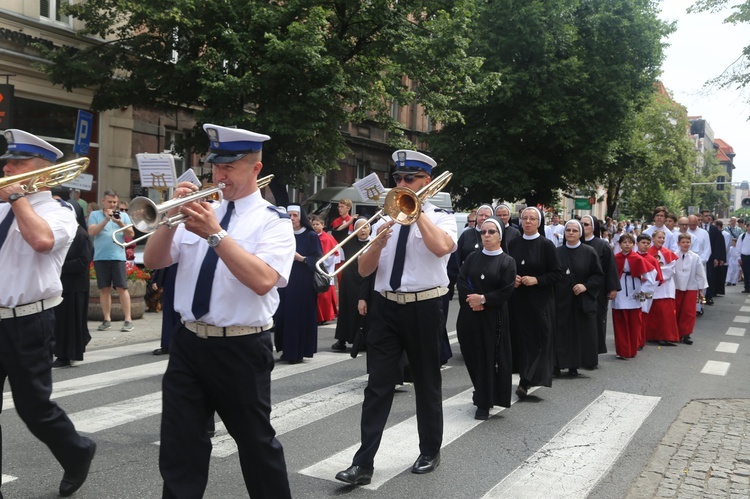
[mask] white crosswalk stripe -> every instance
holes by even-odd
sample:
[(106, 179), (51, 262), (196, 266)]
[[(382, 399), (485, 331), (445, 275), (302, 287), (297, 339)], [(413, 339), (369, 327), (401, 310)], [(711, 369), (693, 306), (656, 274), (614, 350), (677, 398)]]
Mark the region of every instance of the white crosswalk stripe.
[[(158, 381), (165, 372), (168, 361), (160, 359), (139, 365), (71, 378), (54, 383), (53, 400), (103, 389), (112, 395), (119, 386), (130, 384), (142, 394), (110, 403), (115, 397), (107, 397), (107, 402), (69, 415), (80, 432), (91, 434), (100, 433), (161, 414), (161, 391), (154, 391), (154, 381)], [(581, 467), (571, 474), (571, 484), (581, 480), (594, 485), (622, 451), (659, 398), (605, 392), (588, 410), (588, 424), (593, 420), (604, 426), (593, 433), (616, 436), (587, 443), (588, 452), (593, 452), (597, 460), (591, 464), (583, 451), (573, 460)], [(271, 421), (278, 435), (283, 435), (347, 411), (360, 411), (368, 375), (362, 374), (284, 400), (273, 405)], [(364, 488), (377, 490), (410, 468), (419, 448), (416, 419), (411, 406), (412, 415), (405, 420), (386, 428), (375, 463), (376, 470), (372, 483)], [(470, 385), (443, 401), (444, 423), (443, 450), (485, 422), (473, 418), (472, 389)], [(335, 482), (335, 473), (348, 467), (359, 445), (349, 442), (336, 449), (335, 445), (327, 449), (326, 454), (308, 460), (296, 469), (298, 474)], [(298, 375), (317, 375), (346, 361), (353, 361), (348, 354), (321, 352), (299, 364), (278, 363), (270, 375), (274, 381)], [(524, 497), (519, 493), (529, 485), (527, 474), (541, 470), (554, 474), (555, 462), (530, 458), (525, 465), (496, 486), (486, 497), (499, 497), (497, 490), (505, 497)], [(152, 342), (100, 350), (87, 354), (87, 360), (81, 366), (106, 363), (127, 357), (142, 363), (140, 355), (150, 355), (159, 342)], [(218, 420), (212, 450), (213, 458), (226, 458), (237, 454), (237, 445)], [(550, 442), (554, 449), (568, 449), (573, 452), (580, 427), (579, 415)], [(581, 486), (564, 484), (560, 490), (570, 487), (580, 497), (586, 497)], [(13, 408), (10, 392), (4, 394), (4, 409)], [(449, 337), (451, 344), (457, 344), (457, 333), (451, 330)], [(490, 412), (491, 418), (506, 409), (495, 407)], [(150, 423), (150, 433), (158, 429), (158, 419)], [(15, 476), (3, 475), (3, 483), (17, 480)], [(514, 484), (518, 473), (526, 473), (518, 486)], [(730, 350), (732, 344), (724, 342), (718, 351)], [(122, 438), (131, 438), (131, 430), (121, 432)], [(442, 371), (454, 372), (450, 363)], [(550, 450), (545, 447), (538, 454), (550, 454)], [(518, 384), (518, 377), (514, 374), (513, 383)], [(536, 485), (542, 490), (544, 481)], [(150, 391), (144, 395), (144, 385)], [(65, 370), (66, 375), (77, 371)], [(513, 395), (512, 405), (518, 401)], [(637, 415), (625, 418), (624, 414)], [(498, 475), (497, 483), (504, 478)]]
[(635, 433), (655, 407), (661, 397), (643, 396), (609, 391), (605, 391), (600, 396), (565, 426), (560, 432), (522, 465), (486, 494), (485, 498), (529, 498), (538, 497), (577, 498), (587, 497), (604, 474), (615, 462)]

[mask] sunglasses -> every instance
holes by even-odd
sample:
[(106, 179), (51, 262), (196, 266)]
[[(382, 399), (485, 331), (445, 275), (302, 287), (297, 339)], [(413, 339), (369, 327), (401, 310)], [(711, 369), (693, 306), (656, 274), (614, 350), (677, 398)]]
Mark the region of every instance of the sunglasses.
[(393, 174), (392, 177), (395, 183), (401, 182), (402, 180), (407, 183), (412, 183), (415, 178), (426, 178), (428, 175), (412, 174), (407, 174), (403, 175), (399, 174)]
[(476, 220), (468, 220), (468, 223), (476, 223)]
[(481, 230), (480, 233), (481, 235), (485, 235), (489, 234), (490, 235), (494, 235), (498, 233), (498, 230), (492, 229), (487, 229), (485, 230)]
[(582, 223), (581, 225), (585, 227), (588, 227), (592, 225), (589, 223)]

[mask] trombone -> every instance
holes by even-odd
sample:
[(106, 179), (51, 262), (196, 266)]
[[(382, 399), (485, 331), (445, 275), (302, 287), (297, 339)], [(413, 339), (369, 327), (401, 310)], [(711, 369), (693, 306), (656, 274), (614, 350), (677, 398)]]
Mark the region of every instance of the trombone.
[(25, 193), (29, 194), (37, 192), (41, 189), (54, 187), (71, 181), (80, 175), (89, 166), (90, 160), (86, 157), (83, 157), (53, 165), (40, 169), (25, 173), (0, 178), (0, 189), (5, 188), (13, 184), (22, 183), (22, 187)]
[[(135, 198), (129, 203), (128, 212), (133, 223), (113, 231), (112, 236), (113, 242), (119, 246), (126, 248), (148, 238), (162, 225), (172, 228), (184, 222), (189, 216), (179, 213), (171, 217), (167, 216), (167, 212), (174, 208), (191, 202), (204, 200), (209, 201), (214, 209), (218, 208), (223, 200), (222, 191), (226, 184), (220, 183), (215, 186), (205, 188), (187, 195), (158, 204), (149, 198), (141, 196)], [(130, 241), (122, 242), (117, 239), (118, 234), (132, 228), (146, 234)], [(269, 185), (275, 175), (268, 175), (257, 180), (258, 188), (263, 188)]]
[[(422, 206), (427, 199), (434, 196), (444, 188), (452, 177), (452, 173), (444, 172), (416, 193), (407, 187), (394, 187), (387, 194), (382, 208), (366, 222), (371, 226), (378, 219), (388, 216), (395, 222), (402, 225), (410, 225), (416, 222), (422, 213)], [(345, 262), (337, 269), (329, 274), (322, 268), (325, 261), (333, 255), (357, 235), (357, 231), (353, 232), (316, 262), (317, 271), (330, 278), (341, 272), (364, 252), (379, 238), (388, 232), (384, 230), (374, 237), (364, 246), (352, 256), (347, 256)]]

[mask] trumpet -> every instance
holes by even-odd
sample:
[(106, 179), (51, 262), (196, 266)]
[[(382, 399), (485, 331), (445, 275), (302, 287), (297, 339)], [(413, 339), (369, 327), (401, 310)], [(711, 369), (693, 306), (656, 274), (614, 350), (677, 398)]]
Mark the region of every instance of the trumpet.
[[(410, 225), (416, 222), (422, 213), (422, 206), (427, 199), (435, 195), (445, 187), (452, 177), (452, 173), (444, 172), (416, 193), (407, 187), (395, 187), (389, 191), (380, 210), (367, 221), (367, 225), (372, 226), (375, 221), (388, 216), (395, 222), (401, 225)], [(347, 256), (346, 261), (337, 269), (331, 273), (326, 272), (323, 267), (324, 262), (337, 252), (353, 238), (357, 235), (356, 230), (319, 259), (316, 263), (317, 271), (330, 278), (341, 272), (364, 252), (379, 238), (386, 234), (385, 230), (378, 234), (352, 256)]]
[(37, 192), (41, 189), (54, 187), (71, 181), (80, 175), (89, 166), (90, 160), (86, 157), (82, 157), (29, 172), (0, 178), (0, 189), (5, 188), (11, 185), (20, 183), (25, 193), (29, 194)]
[[(172, 228), (184, 222), (188, 217), (181, 213), (170, 217), (166, 215), (168, 211), (179, 206), (196, 201), (209, 201), (214, 209), (218, 208), (223, 200), (222, 191), (226, 184), (220, 183), (215, 186), (205, 188), (187, 195), (158, 204), (149, 198), (140, 196), (133, 199), (129, 204), (128, 211), (133, 223), (113, 231), (112, 236), (113, 242), (119, 246), (126, 248), (148, 238), (162, 225)], [(134, 227), (145, 235), (127, 242), (122, 242), (117, 239), (118, 234)], [(275, 176), (269, 175), (257, 180), (258, 188), (266, 187)]]

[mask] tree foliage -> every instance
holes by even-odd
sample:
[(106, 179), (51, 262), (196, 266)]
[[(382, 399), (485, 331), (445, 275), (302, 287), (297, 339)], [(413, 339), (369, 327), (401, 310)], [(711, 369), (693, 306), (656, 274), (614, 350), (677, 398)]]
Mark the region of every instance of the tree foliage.
[[(732, 87), (739, 89), (743, 89), (750, 84), (750, 45), (746, 45), (742, 50), (735, 62), (727, 68), (722, 74), (706, 83), (709, 85), (717, 85), (721, 88)], [(726, 9), (727, 7), (731, 7), (731, 13), (726, 17), (724, 22), (731, 24), (750, 23), (750, 0), (745, 0), (735, 4), (730, 5), (728, 0), (697, 0), (695, 4), (687, 12), (702, 12), (707, 11), (716, 13)]]
[[(280, 181), (301, 185), (304, 174), (334, 167), (349, 149), (339, 131), (341, 124), (369, 120), (390, 131), (397, 140), (401, 130), (389, 114), (391, 101), (404, 105), (416, 99), (433, 119), (448, 123), (462, 120), (455, 103), (479, 98), (497, 83), (497, 74), (479, 72), (483, 60), (466, 52), (475, 12), (473, 0), (331, 0), (286, 0), (282, 2), (253, 0), (88, 0), (67, 6), (66, 11), (86, 24), (80, 35), (95, 41), (87, 48), (76, 50), (61, 48), (46, 52), (54, 64), (45, 67), (51, 81), (66, 88), (94, 87), (93, 110), (127, 107), (181, 106), (194, 108), (198, 123), (233, 124), (270, 134), (272, 139), (264, 149), (265, 158)], [(193, 151), (204, 152), (208, 140), (197, 125), (187, 144)]]
[(525, 198), (528, 203), (550, 202), (556, 189), (601, 179), (600, 165), (610, 162), (613, 144), (623, 131), (623, 124), (650, 94), (663, 58), (661, 38), (673, 28), (658, 19), (654, 2), (646, 0), (499, 0), (485, 4), (472, 54), (486, 59), (485, 68), (502, 73), (502, 86), (493, 92), (485, 104), (459, 106), (466, 123), (450, 123), (431, 140), (432, 151), (450, 168), (460, 169), (461, 181), (451, 183), (453, 192), (459, 196), (461, 206), (471, 206), (494, 198), (513, 199)]
[(715, 151), (711, 150), (705, 152), (701, 158), (701, 167), (695, 175), (693, 182), (697, 183), (710, 184), (708, 185), (697, 185), (692, 188), (689, 200), (689, 205), (696, 206), (700, 209), (708, 209), (715, 213), (729, 207), (729, 193), (732, 189), (727, 186), (722, 190), (717, 190), (715, 183), (721, 175), (726, 177), (726, 171), (716, 158)]
[(614, 143), (612, 160), (606, 169), (607, 205), (607, 216), (613, 216), (619, 206), (621, 212), (630, 217), (650, 219), (654, 206), (665, 205), (675, 210), (683, 209), (690, 183), (694, 181), (694, 169), (698, 159), (694, 146), (686, 134), (689, 124), (684, 107), (672, 101), (668, 95), (659, 93), (654, 89), (644, 107), (625, 122), (625, 133)]

